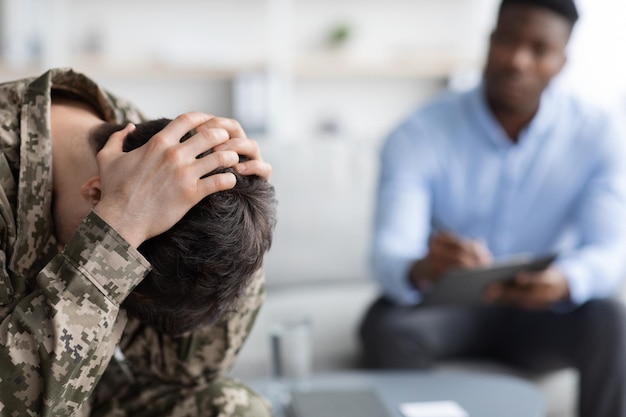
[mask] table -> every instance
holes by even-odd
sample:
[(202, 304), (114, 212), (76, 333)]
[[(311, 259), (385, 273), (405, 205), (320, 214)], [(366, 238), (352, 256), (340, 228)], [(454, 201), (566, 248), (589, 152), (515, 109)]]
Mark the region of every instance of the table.
[[(441, 401), (454, 400), (469, 413), (470, 417), (545, 417), (545, 400), (540, 391), (529, 382), (515, 377), (474, 372), (386, 371), (351, 371), (349, 372), (332, 372), (315, 374), (306, 380), (295, 383), (299, 389), (349, 389), (370, 388), (378, 392), (380, 398), (392, 416), (402, 417), (398, 405), (405, 402), (428, 401)], [(269, 398), (275, 398), (276, 381), (269, 378), (261, 378), (244, 381), (251, 387)], [(276, 417), (283, 417), (285, 412), (274, 404)], [(289, 385), (294, 387), (294, 381)]]

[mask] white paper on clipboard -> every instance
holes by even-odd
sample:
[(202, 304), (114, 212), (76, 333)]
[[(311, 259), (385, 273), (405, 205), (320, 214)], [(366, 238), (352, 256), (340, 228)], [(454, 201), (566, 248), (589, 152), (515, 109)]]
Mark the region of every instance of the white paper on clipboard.
[(399, 405), (400, 410), (405, 417), (469, 417), (469, 414), (459, 404), (454, 401), (433, 401), (429, 402), (421, 402), (403, 403)]

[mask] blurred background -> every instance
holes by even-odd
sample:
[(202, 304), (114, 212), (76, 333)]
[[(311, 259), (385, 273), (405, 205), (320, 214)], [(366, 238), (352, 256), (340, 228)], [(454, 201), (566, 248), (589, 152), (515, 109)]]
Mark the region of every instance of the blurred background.
[[(466, 88), (478, 79), (498, 0), (160, 0), (0, 0), (1, 80), (36, 74), (49, 67), (72, 66), (139, 104), (150, 115), (170, 115), (190, 108), (238, 117), (252, 134), (274, 140), (311, 140), (325, 135), (378, 140), (413, 107), (443, 87)], [(570, 64), (562, 78), (575, 88), (599, 102), (624, 105), (626, 58), (622, 45), (626, 39), (626, 3), (620, 0), (577, 0), (582, 17), (572, 40)]]

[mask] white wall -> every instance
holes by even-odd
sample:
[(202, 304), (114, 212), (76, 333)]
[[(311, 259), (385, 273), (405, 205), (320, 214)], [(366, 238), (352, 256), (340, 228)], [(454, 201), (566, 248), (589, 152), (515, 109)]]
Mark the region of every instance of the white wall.
[[(254, 68), (267, 68), (275, 61), (287, 58), (295, 75), (289, 82), (295, 82), (289, 90), (289, 108), (284, 110), (298, 130), (304, 128), (308, 136), (314, 135), (333, 110), (340, 116), (335, 124), (343, 127), (348, 134), (363, 135), (350, 113), (377, 112), (385, 122), (371, 125), (370, 134), (379, 135), (413, 106), (431, 95), (434, 85), (424, 82), (424, 76), (410, 73), (428, 69), (442, 60), (452, 64), (451, 70), (479, 70), (498, 0), (177, 0), (0, 0), (0, 32), (2, 43), (2, 79), (35, 73), (46, 67), (71, 65), (84, 69), (147, 107), (149, 114), (176, 113), (197, 105), (202, 110), (229, 114), (233, 112), (230, 86), (233, 72)], [(626, 54), (621, 52), (626, 38), (626, 2), (619, 0), (577, 0), (582, 16), (572, 41), (570, 61), (562, 80), (591, 99), (622, 106), (626, 89)], [(334, 63), (326, 58), (326, 68), (301, 77), (299, 73), (311, 57), (328, 56), (327, 36), (337, 24), (348, 24), (352, 35), (339, 51), (342, 59), (356, 64), (357, 70), (340, 77), (325, 74)], [(165, 89), (168, 96), (176, 92), (176, 81), (180, 81), (180, 90), (169, 103), (155, 99), (154, 86)], [(202, 71), (231, 70), (223, 77), (201, 77)], [(389, 74), (389, 68), (400, 68), (409, 67), (403, 76)], [(376, 75), (357, 77), (369, 67), (378, 68)], [(370, 100), (351, 100), (345, 97), (369, 95)], [(200, 85), (195, 95), (191, 86), (195, 81)], [(387, 103), (373, 110), (372, 102)], [(141, 71), (149, 71), (148, 76), (142, 77)]]
[(626, 119), (626, 53), (624, 47), (626, 40), (626, 2), (622, 0), (577, 0), (581, 15), (580, 20), (573, 34), (569, 56), (569, 62), (561, 81), (584, 97), (601, 105), (618, 110)]
[[(0, 0), (4, 8), (1, 32), (4, 43), (2, 79), (34, 74), (50, 66), (71, 66), (88, 73), (114, 91), (138, 103), (149, 115), (172, 116), (191, 108), (228, 116), (233, 115), (232, 81), (237, 72), (253, 69), (272, 72), (281, 63), (286, 63), (278, 74), (282, 84), (260, 103), (261, 112), (273, 117), (269, 125), (281, 124), (277, 130), (289, 140), (302, 140), (323, 135), (321, 126), (336, 125), (338, 135), (379, 139), (415, 105), (432, 96), (441, 86), (450, 69), (478, 66), (495, 0), (201, 0)], [(352, 35), (342, 48), (331, 51), (325, 42), (331, 29), (338, 24), (349, 24)], [(343, 73), (335, 65), (338, 61), (328, 58), (337, 58), (349, 66)], [(312, 69), (312, 60), (320, 65)]]
[[(229, 116), (250, 114), (267, 119), (265, 125), (272, 139), (302, 140), (330, 136), (379, 140), (414, 107), (438, 92), (451, 74), (455, 87), (478, 77), (499, 0), (67, 0), (0, 0), (1, 80), (35, 74), (50, 66), (73, 66), (88, 73), (118, 93), (138, 103), (149, 115), (170, 116), (193, 109)], [(621, 52), (626, 38), (626, 2), (622, 0), (577, 0), (582, 17), (572, 40), (570, 62), (561, 80), (591, 99), (626, 108), (626, 54)], [(232, 86), (238, 73), (270, 73), (273, 83), (265, 89), (244, 92), (234, 97)], [(351, 35), (344, 45), (333, 49), (327, 44), (328, 35), (336, 25), (348, 25)]]

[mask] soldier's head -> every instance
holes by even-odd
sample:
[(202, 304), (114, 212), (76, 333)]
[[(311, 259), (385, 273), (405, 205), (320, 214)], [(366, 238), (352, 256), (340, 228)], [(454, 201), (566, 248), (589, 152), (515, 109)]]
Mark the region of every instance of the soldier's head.
[(496, 26), (491, 36), (484, 77), (487, 97), (492, 108), (499, 111), (528, 113), (536, 111), (541, 94), (550, 82), (562, 69), (566, 61), (566, 48), (573, 26), (579, 17), (573, 0), (502, 0), (500, 7)]
[[(237, 179), (236, 186), (232, 189), (212, 194), (206, 197), (189, 211), (176, 225), (164, 233), (148, 240), (139, 246), (138, 250), (152, 265), (152, 271), (132, 292), (123, 305), (129, 314), (169, 334), (178, 334), (202, 325), (210, 324), (235, 307), (239, 297), (255, 272), (260, 268), (264, 254), (270, 248), (275, 222), (275, 199), (273, 187), (264, 179), (254, 176), (242, 176), (229, 169), (219, 169), (208, 175), (226, 171), (233, 172)], [(125, 153), (143, 145), (170, 122), (167, 118), (136, 124), (136, 129), (127, 136), (124, 145)], [(91, 131), (90, 138), (94, 152), (100, 151), (113, 132), (123, 129), (125, 125), (119, 124), (103, 123)]]

